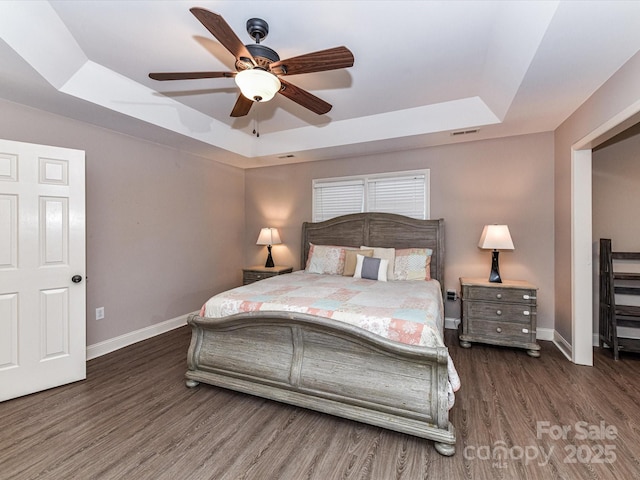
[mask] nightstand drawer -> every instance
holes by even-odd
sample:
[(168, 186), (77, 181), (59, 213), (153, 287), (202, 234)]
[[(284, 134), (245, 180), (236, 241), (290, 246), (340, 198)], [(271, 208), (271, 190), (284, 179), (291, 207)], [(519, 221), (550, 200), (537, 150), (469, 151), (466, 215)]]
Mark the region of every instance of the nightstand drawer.
[(474, 320), (469, 326), (469, 334), (485, 337), (501, 338), (506, 341), (525, 342), (529, 342), (532, 337), (529, 325), (486, 320)]
[(474, 319), (474, 321), (481, 320), (488, 320), (499, 321), (505, 323), (516, 323), (531, 324), (532, 316), (536, 314), (536, 306), (530, 305), (483, 302), (469, 302), (465, 304), (466, 309), (465, 314)]
[(536, 290), (492, 287), (476, 287), (472, 288), (468, 288), (463, 292), (466, 300), (472, 300), (491, 301), (513, 303), (519, 303), (532, 305), (536, 305)]
[(243, 279), (245, 283), (251, 283), (270, 277), (277, 275), (276, 273), (264, 272), (249, 272), (245, 271), (243, 275)]
[(243, 285), (249, 284), (268, 278), (292, 272), (293, 268), (288, 266), (278, 266), (270, 267), (255, 266), (251, 267), (243, 268)]

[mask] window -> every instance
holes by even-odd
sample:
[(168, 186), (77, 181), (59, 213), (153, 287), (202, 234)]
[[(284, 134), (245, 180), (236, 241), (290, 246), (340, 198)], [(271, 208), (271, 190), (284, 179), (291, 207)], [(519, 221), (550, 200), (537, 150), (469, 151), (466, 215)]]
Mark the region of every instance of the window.
[(379, 212), (394, 213), (420, 219), (429, 219), (429, 170), (417, 171), (335, 178), (313, 180), (313, 222), (323, 221), (338, 216), (352, 213), (369, 212)]

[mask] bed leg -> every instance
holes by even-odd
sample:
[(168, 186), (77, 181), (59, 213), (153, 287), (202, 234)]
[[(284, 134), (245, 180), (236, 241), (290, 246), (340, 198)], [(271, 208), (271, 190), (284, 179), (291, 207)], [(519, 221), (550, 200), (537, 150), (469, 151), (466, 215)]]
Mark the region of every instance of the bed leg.
[(439, 442), (435, 442), (434, 445), (437, 452), (444, 456), (450, 456), (454, 455), (455, 451), (455, 445), (451, 444), (443, 443)]
[(190, 388), (193, 388), (199, 385), (200, 382), (191, 379), (187, 379), (186, 382), (186, 386)]

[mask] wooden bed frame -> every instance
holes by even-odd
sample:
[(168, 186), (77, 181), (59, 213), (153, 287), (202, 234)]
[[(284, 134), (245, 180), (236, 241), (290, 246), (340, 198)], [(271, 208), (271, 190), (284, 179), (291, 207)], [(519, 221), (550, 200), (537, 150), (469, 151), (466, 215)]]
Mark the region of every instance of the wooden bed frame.
[[(188, 322), (192, 328), (192, 338), (188, 353), (187, 386), (194, 387), (200, 382), (227, 388), (433, 440), (438, 453), (449, 456), (455, 453), (455, 430), (448, 418), (448, 351), (446, 347), (420, 347), (393, 342), (361, 329), (331, 319), (293, 312), (251, 312), (216, 319), (190, 315)], [(409, 248), (431, 248), (433, 252), (431, 267), (432, 278), (438, 279), (444, 289), (444, 220), (418, 220), (392, 214), (364, 213), (344, 216), (318, 223), (304, 223), (302, 229), (302, 268), (306, 263), (310, 243), (328, 245)]]

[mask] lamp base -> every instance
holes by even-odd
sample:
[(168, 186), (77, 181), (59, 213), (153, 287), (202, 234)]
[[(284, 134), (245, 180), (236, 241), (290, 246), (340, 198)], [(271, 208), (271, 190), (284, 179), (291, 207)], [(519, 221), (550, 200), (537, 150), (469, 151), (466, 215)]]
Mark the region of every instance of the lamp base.
[(268, 255), (265, 266), (266, 268), (270, 268), (274, 267), (274, 262), (271, 254), (271, 250), (272, 246), (270, 245), (268, 245)]
[(489, 282), (494, 283), (502, 283), (499, 271), (499, 263), (498, 259), (499, 255), (499, 251), (493, 249), (492, 256), (492, 263), (491, 270), (489, 278)]

